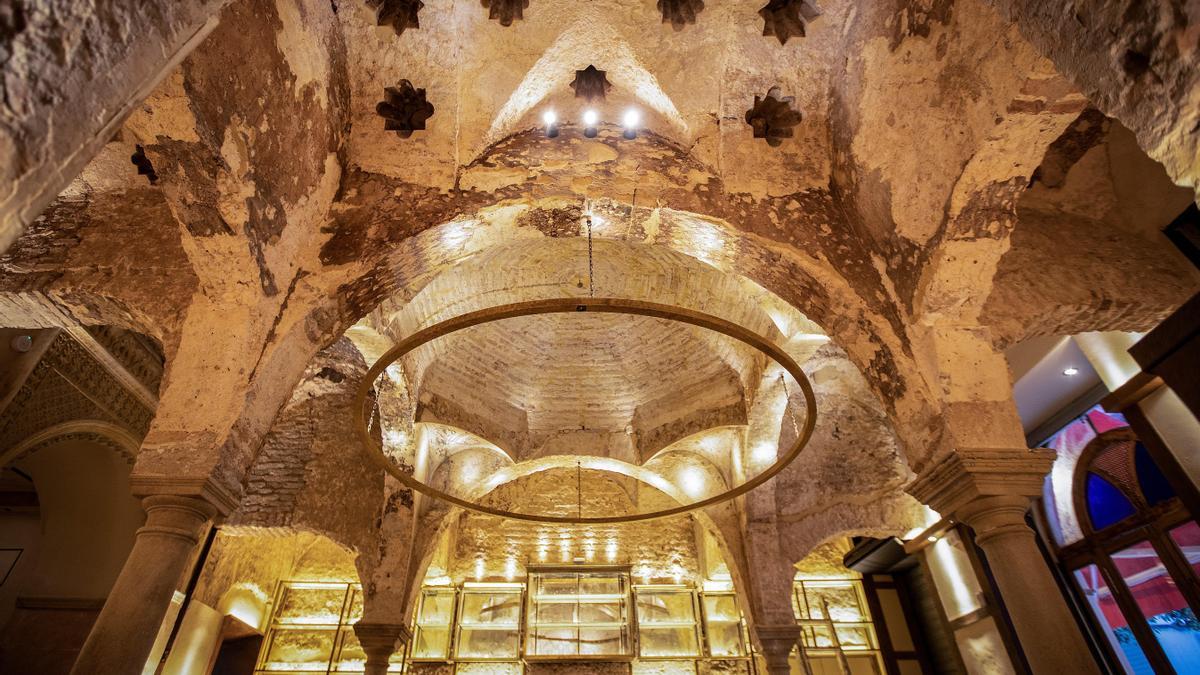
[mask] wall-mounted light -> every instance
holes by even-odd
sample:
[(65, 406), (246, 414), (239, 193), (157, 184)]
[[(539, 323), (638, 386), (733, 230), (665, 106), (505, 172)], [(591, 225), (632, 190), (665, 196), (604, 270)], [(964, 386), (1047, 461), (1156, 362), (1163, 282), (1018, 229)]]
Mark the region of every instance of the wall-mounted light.
[(632, 140), (636, 138), (637, 134), (637, 129), (640, 123), (640, 114), (637, 109), (631, 108), (624, 113), (623, 120), (624, 131), (623, 136), (625, 139)]
[(583, 120), (585, 128), (584, 135), (588, 138), (595, 138), (597, 135), (597, 127), (599, 120), (598, 113), (593, 109), (584, 110), (583, 116)]
[(1068, 377), (1077, 375), (1079, 373), (1079, 369), (1073, 366), (1069, 366), (1062, 371), (1063, 375)]
[(558, 136), (559, 132), (557, 124), (557, 114), (552, 110), (546, 110), (543, 114), (542, 119), (546, 129), (546, 134), (547, 138), (554, 138)]

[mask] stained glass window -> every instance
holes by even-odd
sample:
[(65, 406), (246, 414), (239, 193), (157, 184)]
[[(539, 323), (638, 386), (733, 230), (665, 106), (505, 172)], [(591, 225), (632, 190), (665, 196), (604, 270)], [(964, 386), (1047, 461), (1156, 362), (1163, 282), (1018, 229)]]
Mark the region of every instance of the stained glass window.
[(1088, 472), (1086, 486), (1086, 496), (1088, 508), (1088, 513), (1093, 529), (1102, 529), (1110, 526), (1133, 515), (1136, 511), (1132, 503), (1113, 485), (1095, 473)]

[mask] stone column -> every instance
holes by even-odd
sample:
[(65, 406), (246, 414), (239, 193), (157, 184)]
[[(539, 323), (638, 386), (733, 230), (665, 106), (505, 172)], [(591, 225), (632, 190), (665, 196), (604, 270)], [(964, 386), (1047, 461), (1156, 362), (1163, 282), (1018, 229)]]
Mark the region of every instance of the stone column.
[(965, 523), (974, 530), (976, 542), (984, 552), (1024, 653), (1034, 673), (1099, 674), (1098, 666), (1037, 546), (1034, 533), (1026, 524), (1025, 515), (1030, 506), (1030, 498), (1040, 493), (1043, 480), (1053, 463), (1054, 453), (1048, 450), (986, 450), (960, 450), (939, 462), (917, 478), (908, 492), (942, 514)]
[(364, 675), (383, 675), (387, 673), (390, 660), (396, 650), (399, 643), (407, 642), (411, 637), (407, 628), (401, 624), (371, 623), (360, 621), (354, 625), (354, 631), (367, 657), (364, 670)]
[(779, 625), (758, 625), (754, 627), (761, 651), (765, 661), (769, 675), (790, 675), (789, 655), (796, 645), (801, 634), (801, 627), (795, 623)]
[(194, 496), (156, 494), (144, 497), (143, 504), (147, 517), (145, 525), (137, 531), (134, 545), (89, 635), (71, 672), (80, 675), (99, 673), (141, 673), (178, 584), (206, 527), (219, 512), (210, 500)]

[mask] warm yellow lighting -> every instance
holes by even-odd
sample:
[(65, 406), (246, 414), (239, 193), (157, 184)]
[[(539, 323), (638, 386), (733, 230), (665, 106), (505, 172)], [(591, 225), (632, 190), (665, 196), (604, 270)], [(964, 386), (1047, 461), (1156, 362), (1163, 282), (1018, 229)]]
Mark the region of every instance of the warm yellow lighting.
[(476, 581), (482, 581), (485, 575), (485, 564), (483, 558), (477, 558), (475, 561), (475, 574), (474, 574)]
[(687, 467), (680, 472), (680, 479), (683, 489), (689, 496), (698, 497), (704, 494), (706, 483), (706, 477), (704, 473), (701, 469), (694, 467)]
[(616, 562), (618, 551), (618, 542), (614, 539), (610, 539), (606, 545), (606, 557), (608, 562)]
[(769, 464), (774, 462), (776, 458), (776, 446), (768, 442), (759, 442), (753, 448), (751, 454), (752, 462), (756, 464)]
[(505, 566), (505, 576), (506, 580), (511, 582), (515, 578), (517, 571), (517, 566), (516, 559), (510, 556), (506, 559)]

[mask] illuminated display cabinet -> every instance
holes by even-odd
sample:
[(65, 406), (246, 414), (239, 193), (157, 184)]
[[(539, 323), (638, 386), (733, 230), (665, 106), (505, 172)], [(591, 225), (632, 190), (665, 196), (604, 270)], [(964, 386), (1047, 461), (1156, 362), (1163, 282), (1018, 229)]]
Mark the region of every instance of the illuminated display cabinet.
[[(746, 627), (733, 590), (700, 593), (688, 585), (631, 585), (628, 568), (548, 569), (531, 571), (526, 582), (467, 583), (462, 586), (426, 586), (418, 595), (407, 653), (395, 654), (389, 672), (403, 672), (405, 663), (452, 664), (450, 673), (502, 675), (523, 673), (525, 661), (632, 661), (635, 673), (649, 666), (655, 673), (694, 673), (703, 659), (721, 659), (723, 673), (753, 673)], [(279, 585), (256, 673), (362, 673), (366, 657), (354, 634), (352, 625), (362, 617), (361, 589), (355, 584), (319, 582), (286, 582)]]
[(455, 655), (457, 660), (517, 660), (520, 655), (521, 619), (523, 592), (523, 584), (508, 584), (500, 586), (478, 586), (467, 584), (460, 594)]
[(694, 658), (700, 656), (695, 593), (688, 587), (667, 588), (648, 586), (635, 587), (638, 629), (639, 656), (645, 658)]
[(744, 621), (737, 603), (737, 597), (733, 591), (723, 592), (706, 591), (702, 597), (702, 601), (707, 641), (708, 655), (715, 658), (740, 658), (749, 656), (749, 646)]
[(410, 655), (413, 660), (448, 660), (451, 632), (454, 621), (456, 590), (452, 587), (422, 588), (414, 622), (412, 645)]
[[(353, 631), (353, 626), (362, 616), (361, 591), (356, 584), (315, 582), (285, 582), (280, 584), (273, 602), (274, 610), (257, 666), (257, 673), (362, 673), (366, 657)], [(389, 668), (389, 672), (401, 672), (403, 657), (397, 654)]]
[(807, 579), (794, 581), (793, 607), (797, 621), (802, 627), (801, 640), (809, 666), (814, 675), (834, 674), (865, 675), (876, 675), (884, 673), (878, 642), (861, 581), (856, 579)]
[(525, 656), (531, 659), (596, 658), (627, 659), (632, 657), (630, 643), (628, 575), (617, 571), (598, 571), (589, 572), (551, 571), (531, 573), (529, 583), (532, 590), (529, 605)]

